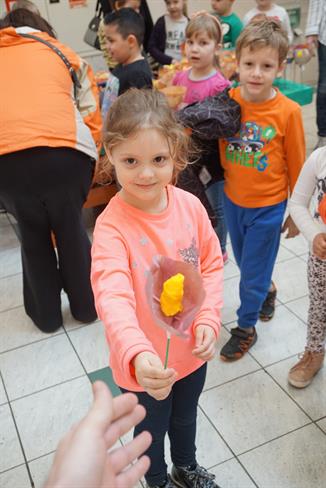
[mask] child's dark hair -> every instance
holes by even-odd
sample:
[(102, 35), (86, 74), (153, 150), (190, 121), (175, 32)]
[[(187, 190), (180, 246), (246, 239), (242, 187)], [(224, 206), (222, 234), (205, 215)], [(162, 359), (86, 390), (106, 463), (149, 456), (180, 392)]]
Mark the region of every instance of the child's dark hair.
[(41, 31), (48, 33), (52, 37), (56, 38), (56, 34), (54, 30), (50, 24), (43, 18), (39, 15), (26, 8), (16, 8), (7, 14), (1, 22), (0, 28), (15, 27), (15, 28), (19, 27), (28, 26)]
[(125, 39), (130, 35), (134, 35), (140, 47), (142, 45), (144, 37), (145, 26), (144, 25), (144, 21), (141, 15), (134, 10), (130, 8), (123, 8), (116, 11), (111, 12), (104, 17), (104, 25), (115, 25), (119, 34)]
[(279, 21), (267, 17), (262, 15), (253, 18), (241, 33), (238, 38), (236, 44), (236, 57), (239, 62), (242, 49), (248, 47), (250, 51), (254, 51), (263, 47), (269, 47), (277, 50), (279, 58), (279, 64), (281, 65), (286, 58), (289, 46), (288, 37), (286, 32)]
[[(106, 120), (104, 124), (104, 147), (109, 154), (115, 146), (124, 141), (130, 136), (143, 129), (157, 129), (167, 140), (169, 145), (171, 157), (175, 162), (172, 183), (176, 183), (178, 174), (187, 166), (189, 157), (191, 150), (191, 142), (184, 129), (177, 121), (174, 114), (168, 104), (165, 96), (156, 90), (131, 88), (119, 97), (112, 105), (110, 109)], [(109, 159), (102, 165), (104, 172), (108, 175), (113, 175), (113, 168)]]

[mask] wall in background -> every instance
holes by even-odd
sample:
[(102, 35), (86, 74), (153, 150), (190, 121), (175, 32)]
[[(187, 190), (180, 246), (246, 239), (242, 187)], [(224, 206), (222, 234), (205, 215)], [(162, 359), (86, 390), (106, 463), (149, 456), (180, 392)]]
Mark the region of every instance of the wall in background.
[[(57, 31), (58, 37), (62, 42), (67, 44), (81, 55), (90, 61), (95, 70), (105, 68), (101, 53), (92, 49), (83, 42), (83, 36), (89, 22), (94, 15), (96, 0), (87, 0), (87, 6), (70, 9), (68, 0), (58, 0), (57, 3), (49, 3), (57, 0), (33, 0), (43, 15)], [(314, 84), (316, 83), (317, 75), (317, 62), (314, 58), (301, 73), (298, 67), (296, 70), (296, 80)], [(301, 22), (300, 27), (304, 31), (308, 7), (308, 0), (280, 0), (276, 3), (286, 8), (301, 7)], [(236, 0), (234, 4), (234, 11), (242, 18), (246, 12), (256, 4), (254, 0)], [(153, 16), (154, 21), (165, 12), (165, 5), (164, 0), (147, 0)], [(188, 0), (188, 9), (189, 15), (198, 10), (210, 10), (210, 0)], [(5, 0), (0, 0), (0, 17), (5, 13)], [(288, 67), (288, 76), (293, 79), (292, 67)]]

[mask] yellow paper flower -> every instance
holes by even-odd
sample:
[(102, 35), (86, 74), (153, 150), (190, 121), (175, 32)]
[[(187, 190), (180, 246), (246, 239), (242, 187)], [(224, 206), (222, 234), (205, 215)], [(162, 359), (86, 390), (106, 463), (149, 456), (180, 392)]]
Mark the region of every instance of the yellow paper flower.
[(182, 301), (184, 293), (184, 274), (178, 273), (166, 280), (163, 284), (163, 290), (160, 297), (160, 303), (161, 309), (165, 316), (173, 316), (180, 312), (182, 312), (183, 308)]

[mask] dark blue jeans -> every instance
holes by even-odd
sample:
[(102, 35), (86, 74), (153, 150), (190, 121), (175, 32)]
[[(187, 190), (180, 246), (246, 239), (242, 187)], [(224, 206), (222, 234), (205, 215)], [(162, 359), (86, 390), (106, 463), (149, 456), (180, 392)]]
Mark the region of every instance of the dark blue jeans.
[(257, 208), (246, 208), (235, 205), (225, 194), (225, 211), (233, 252), (240, 271), (240, 284), (239, 288), (241, 305), (237, 311), (238, 319), (238, 325), (242, 328), (248, 328), (256, 325), (260, 309), (267, 295), (271, 282), (273, 270), (279, 247), (282, 224), (287, 201), (274, 205)]
[(167, 476), (167, 466), (164, 457), (164, 440), (167, 432), (169, 436), (171, 448), (171, 458), (175, 466), (188, 466), (196, 463), (196, 444), (195, 446), (197, 412), (198, 400), (203, 388), (206, 376), (207, 363), (186, 377), (178, 381), (173, 385), (171, 393), (165, 400), (159, 401), (156, 400), (145, 392), (135, 392), (139, 400), (139, 403), (145, 407), (147, 413), (145, 418), (135, 429), (134, 436), (146, 430), (150, 432), (154, 440), (146, 453), (150, 457), (151, 463), (149, 470), (145, 476), (146, 481), (149, 486), (159, 485), (163, 483)]
[(317, 117), (318, 135), (321, 137), (326, 137), (326, 46), (318, 42), (319, 76), (317, 91)]

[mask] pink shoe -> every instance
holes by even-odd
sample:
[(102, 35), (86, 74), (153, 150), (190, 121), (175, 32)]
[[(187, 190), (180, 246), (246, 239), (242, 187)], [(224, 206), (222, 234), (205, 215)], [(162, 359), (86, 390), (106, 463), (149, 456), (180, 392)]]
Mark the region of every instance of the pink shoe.
[(223, 262), (225, 266), (228, 262), (228, 253), (225, 251), (223, 254)]

